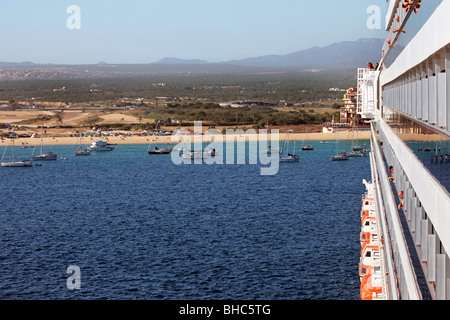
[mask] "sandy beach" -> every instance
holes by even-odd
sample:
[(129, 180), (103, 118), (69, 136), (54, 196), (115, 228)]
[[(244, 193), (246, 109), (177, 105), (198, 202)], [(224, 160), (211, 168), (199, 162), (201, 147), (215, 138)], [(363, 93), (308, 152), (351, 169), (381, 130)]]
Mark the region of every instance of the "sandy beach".
[[(95, 137), (86, 137), (81, 140), (83, 145), (89, 145), (94, 141), (102, 139), (107, 141), (111, 144), (115, 144), (119, 145), (124, 144), (147, 144), (154, 143), (156, 138), (155, 136), (136, 136), (119, 136), (103, 138)], [(239, 135), (197, 136), (190, 135), (192, 143), (195, 138), (203, 138), (203, 142), (207, 143), (214, 141), (220, 141), (221, 138), (223, 141), (240, 140), (245, 139), (250, 141), (271, 139), (271, 135)], [(75, 137), (47, 137), (43, 139), (43, 145), (75, 145), (79, 143), (79, 138)], [(336, 133), (311, 133), (307, 135), (308, 141), (332, 140), (336, 139)], [(157, 136), (157, 144), (176, 143), (181, 142), (184, 137), (185, 140), (188, 136)], [(32, 146), (41, 144), (41, 138), (20, 138), (15, 140), (16, 147), (22, 144)], [(306, 134), (297, 133), (288, 135), (290, 140), (302, 141), (305, 140)], [(358, 134), (358, 139), (365, 140), (370, 138), (370, 131), (365, 131)], [(348, 133), (343, 131), (338, 133), (339, 139), (345, 140), (353, 138)], [(10, 144), (10, 139), (4, 139), (0, 142), (0, 146)], [(285, 141), (286, 135), (282, 132), (279, 136), (279, 141)]]

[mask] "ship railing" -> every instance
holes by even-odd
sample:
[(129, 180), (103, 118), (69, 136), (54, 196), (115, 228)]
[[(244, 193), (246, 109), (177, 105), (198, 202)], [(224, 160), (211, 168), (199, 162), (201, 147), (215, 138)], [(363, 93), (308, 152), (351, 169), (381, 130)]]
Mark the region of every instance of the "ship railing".
[(384, 164), (382, 152), (378, 143), (378, 138), (376, 133), (377, 129), (372, 122), (371, 155), (372, 178), (375, 184), (376, 196), (376, 209), (380, 219), (380, 225), (383, 242), (383, 257), (388, 275), (388, 290), (390, 299), (421, 300), (422, 296), (412, 262), (410, 258), (409, 251), (403, 231), (397, 207), (387, 174), (386, 168)]

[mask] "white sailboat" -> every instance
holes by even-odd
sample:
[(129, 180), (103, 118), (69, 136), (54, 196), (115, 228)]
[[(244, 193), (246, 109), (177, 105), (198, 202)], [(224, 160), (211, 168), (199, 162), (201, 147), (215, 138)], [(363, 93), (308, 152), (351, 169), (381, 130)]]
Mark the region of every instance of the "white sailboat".
[[(154, 140), (153, 138), (154, 143), (154, 147), (152, 149), (152, 142), (148, 147), (148, 151), (147, 149), (148, 154), (155, 155), (167, 154), (171, 153), (173, 148), (168, 147), (164, 148), (159, 148), (157, 145), (157, 135)], [(156, 133), (157, 133), (157, 129), (160, 122), (158, 120), (158, 122), (155, 128)]]
[[(306, 129), (308, 129), (306, 126), (305, 132), (306, 136), (305, 134), (305, 140), (303, 141), (301, 149), (305, 151), (307, 151), (314, 150), (314, 146), (310, 145), (308, 145), (307, 134), (308, 136), (308, 130)], [(306, 144), (305, 146), (305, 142), (306, 140)]]
[(362, 151), (366, 149), (366, 145), (365, 144), (361, 144), (359, 143), (358, 134), (358, 129), (356, 129), (356, 138), (357, 144), (352, 147), (352, 150), (355, 151)]
[(82, 136), (82, 130), (80, 126), (80, 131), (79, 140), (76, 152), (75, 153), (76, 156), (86, 156), (91, 155), (91, 150), (87, 148), (83, 147), (85, 146), (81, 144)]
[(43, 126), (41, 126), (41, 142), (40, 155), (34, 156), (32, 156), (32, 160), (39, 161), (50, 161), (57, 160), (57, 154), (56, 154), (52, 152), (48, 152), (44, 153), (43, 148)]
[(339, 144), (338, 131), (336, 127), (336, 136), (337, 154), (329, 157), (332, 159), (330, 160), (335, 161), (339, 161), (348, 160), (349, 158), (349, 156), (345, 153), (343, 153), (339, 152)]
[(17, 161), (15, 158), (15, 148), (14, 139), (15, 141), (14, 132), (14, 128), (13, 131), (13, 137), (11, 138), (12, 142), (12, 157), (11, 161), (4, 161), (7, 148), (5, 148), (5, 150), (1, 160), (1, 167), (32, 167), (32, 165), (31, 160), (23, 160)]
[[(295, 154), (295, 144), (296, 142), (294, 140), (294, 153), (289, 153), (289, 134), (290, 130), (288, 128), (284, 145), (282, 149), (279, 161), (282, 162), (299, 162), (300, 158), (300, 156)], [(287, 147), (286, 154), (285, 156), (282, 155), (285, 147)]]

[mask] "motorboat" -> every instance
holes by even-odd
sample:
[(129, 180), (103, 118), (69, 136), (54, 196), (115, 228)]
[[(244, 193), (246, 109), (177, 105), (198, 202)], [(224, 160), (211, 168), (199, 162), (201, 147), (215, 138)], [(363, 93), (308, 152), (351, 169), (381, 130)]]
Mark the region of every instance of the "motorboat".
[(114, 147), (110, 146), (106, 141), (99, 140), (92, 143), (91, 146), (88, 147), (88, 150), (93, 151), (110, 151), (114, 150)]
[(160, 148), (155, 145), (156, 146), (152, 149), (149, 148), (148, 151), (149, 154), (156, 154), (154, 155), (161, 154), (168, 154), (172, 152), (173, 148)]

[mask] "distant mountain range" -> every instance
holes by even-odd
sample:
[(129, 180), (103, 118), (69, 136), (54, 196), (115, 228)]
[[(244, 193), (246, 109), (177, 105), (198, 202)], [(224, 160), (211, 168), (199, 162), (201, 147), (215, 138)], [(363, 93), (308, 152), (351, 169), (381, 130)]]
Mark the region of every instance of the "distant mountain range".
[(355, 41), (338, 42), (324, 47), (315, 47), (283, 55), (268, 55), (237, 60), (211, 63), (207, 61), (195, 59), (184, 59), (168, 57), (152, 63), (142, 64), (111, 64), (103, 61), (96, 64), (86, 65), (72, 65), (38, 64), (29, 61), (20, 63), (0, 62), (0, 80), (45, 79), (97, 78), (102, 77), (110, 77), (159, 74), (168, 74), (245, 73), (283, 71), (334, 70), (347, 70), (366, 66), (368, 61), (376, 63), (381, 60), (381, 50), (384, 40), (380, 39), (360, 39)]
[[(335, 43), (324, 47), (315, 47), (308, 49), (299, 51), (284, 55), (268, 55), (248, 58), (240, 60), (232, 60), (221, 62), (219, 64), (229, 64), (247, 67), (261, 67), (284, 68), (296, 67), (307, 68), (331, 68), (336, 69), (361, 67), (366, 65), (368, 61), (376, 63), (381, 59), (381, 50), (384, 40), (371, 38), (373, 39), (361, 39), (354, 41), (348, 41)], [(173, 58), (165, 58), (154, 63), (155, 64), (208, 64), (208, 61), (194, 59), (188, 60)]]

